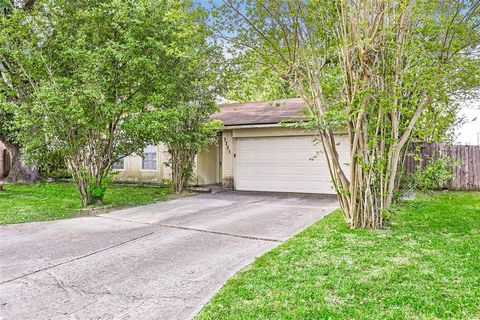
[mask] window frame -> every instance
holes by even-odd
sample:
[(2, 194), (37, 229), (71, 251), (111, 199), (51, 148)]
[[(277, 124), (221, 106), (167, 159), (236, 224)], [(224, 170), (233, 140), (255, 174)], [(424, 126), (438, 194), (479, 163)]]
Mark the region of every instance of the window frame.
[[(119, 171), (125, 171), (125, 158), (126, 158), (125, 156), (121, 156), (118, 160), (119, 161), (114, 162), (112, 165), (112, 170)], [(122, 164), (122, 168), (115, 168), (115, 164), (119, 163), (120, 161)]]
[[(141, 171), (152, 172), (157, 172), (158, 170), (158, 146), (154, 145), (147, 145), (144, 149), (141, 158)], [(155, 168), (151, 169), (152, 168), (145, 168), (145, 154), (154, 154), (154, 159), (152, 160), (147, 160), (150, 161), (154, 162)], [(150, 148), (152, 149), (148, 150), (146, 150)], [(154, 152), (151, 151), (153, 150)]]

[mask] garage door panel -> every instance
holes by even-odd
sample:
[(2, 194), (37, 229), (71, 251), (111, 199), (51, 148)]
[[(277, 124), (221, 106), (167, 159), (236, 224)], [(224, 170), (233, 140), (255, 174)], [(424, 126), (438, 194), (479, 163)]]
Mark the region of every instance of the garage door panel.
[[(330, 179), (327, 163), (323, 152), (318, 152), (320, 146), (314, 144), (311, 136), (294, 136), (292, 137), (237, 138), (236, 163), (235, 177), (237, 190), (293, 192), (320, 193), (334, 193)], [(348, 146), (346, 137), (336, 138), (341, 143), (337, 146), (341, 162), (348, 162)]]

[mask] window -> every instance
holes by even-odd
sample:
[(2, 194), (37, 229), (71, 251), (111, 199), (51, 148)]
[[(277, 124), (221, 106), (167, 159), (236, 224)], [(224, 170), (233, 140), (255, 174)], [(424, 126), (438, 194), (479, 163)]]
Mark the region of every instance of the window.
[(144, 153), (142, 159), (142, 169), (145, 170), (157, 170), (157, 147), (152, 145), (148, 146), (144, 148)]
[(112, 169), (117, 170), (124, 170), (124, 156), (121, 156), (121, 157), (117, 162), (113, 163), (112, 168)]

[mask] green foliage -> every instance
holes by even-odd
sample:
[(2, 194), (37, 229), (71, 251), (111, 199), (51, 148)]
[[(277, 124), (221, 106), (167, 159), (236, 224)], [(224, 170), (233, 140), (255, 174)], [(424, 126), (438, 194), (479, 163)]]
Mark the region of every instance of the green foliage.
[[(279, 83), (285, 81), (302, 98), (309, 113), (310, 124), (298, 126), (316, 130), (322, 146), (346, 221), (354, 227), (377, 227), (382, 224), (381, 211), (390, 207), (398, 187), (400, 163), (410, 140), (443, 141), (451, 137), (451, 126), (457, 122), (458, 102), (472, 89), (480, 86), (480, 64), (477, 56), (480, 43), (480, 11), (476, 1), (426, 1), (408, 2), (367, 0), (358, 2), (344, 1), (269, 1), (234, 0), (223, 2), (214, 14), (219, 37), (229, 44), (229, 55), (245, 63), (251, 63), (254, 70), (258, 65), (266, 66)], [(339, 162), (335, 130), (348, 131), (352, 159), (346, 171)]]
[[(436, 142), (453, 143), (455, 139), (455, 129), (459, 127), (462, 124), (463, 120), (459, 115), (460, 105), (457, 101), (448, 101), (442, 101), (437, 105), (429, 106), (424, 112), (412, 136), (412, 141), (432, 143)], [(466, 97), (462, 93), (460, 98)]]
[(0, 0), (0, 10), (4, 10), (9, 9), (12, 7), (12, 4), (11, 0)]
[(459, 166), (460, 162), (449, 157), (442, 157), (437, 159), (426, 159), (427, 163), (426, 162), (425, 169), (418, 165), (415, 172), (411, 174), (408, 180), (410, 180), (409, 186), (414, 189), (423, 191), (440, 189), (446, 183), (455, 177), (453, 170), (454, 168)]
[[(153, 103), (149, 105), (149, 112), (142, 115), (138, 118), (138, 122), (131, 124), (135, 131), (137, 136), (141, 136), (151, 144), (163, 143), (167, 145), (170, 158), (168, 163), (172, 169), (172, 180), (175, 191), (181, 192), (189, 181), (192, 175), (195, 156), (212, 144), (216, 143), (217, 132), (221, 127), (220, 121), (212, 121), (209, 116), (218, 111), (215, 101), (217, 96), (224, 92), (225, 84), (218, 78), (223, 72), (220, 62), (223, 58), (219, 47), (207, 41), (206, 32), (191, 40), (192, 51), (183, 56), (181, 60), (176, 61), (175, 80), (181, 91), (176, 91), (170, 103)], [(201, 18), (197, 23), (205, 28), (205, 23)]]
[[(22, 139), (30, 155), (35, 155), (37, 146), (47, 140), (52, 142), (50, 146), (69, 155), (75, 154), (93, 139), (114, 139), (116, 153), (127, 154), (139, 148), (144, 143), (125, 132), (129, 127), (123, 127), (124, 122), (145, 111), (146, 103), (169, 103), (170, 91), (179, 89), (175, 84), (173, 72), (178, 58), (175, 54), (181, 55), (188, 45), (178, 41), (177, 37), (186, 36), (194, 30), (183, 30), (187, 27), (181, 23), (174, 25), (170, 20), (183, 6), (174, 2), (158, 3), (154, 1), (85, 1), (72, 3), (51, 1), (36, 4), (37, 10), (33, 12), (19, 11), (7, 21), (4, 33), (10, 40), (8, 54), (22, 66), (35, 92), (31, 100), (21, 106), (17, 116), (21, 128), (36, 128), (34, 137), (27, 133)], [(33, 21), (27, 25), (23, 23), (26, 19)], [(122, 133), (112, 135), (112, 129)]]
[(162, 178), (157, 184), (163, 187), (168, 189), (172, 189), (172, 180), (167, 178)]
[(346, 227), (339, 211), (335, 211), (290, 240), (264, 255), (229, 280), (195, 319), (202, 320), (213, 319), (393, 319), (476, 319), (480, 317), (478, 305), (480, 294), (478, 263), (480, 259), (480, 236), (480, 194), (476, 192), (442, 192), (426, 198), (422, 197), (404, 204), (392, 221), (391, 230), (368, 231), (364, 230), (353, 230)]
[(40, 174), (43, 178), (60, 179), (68, 179), (72, 177), (66, 166), (65, 161), (62, 155), (54, 152), (44, 152), (44, 156), (39, 164), (39, 170)]
[(38, 0), (33, 10), (13, 9), (12, 14), (0, 17), (0, 53), (9, 65), (2, 88), (12, 98), (2, 104), (12, 106), (14, 126), (16, 130), (15, 139), (21, 142), (24, 152), (32, 162), (41, 162), (54, 153), (64, 158), (68, 168), (78, 185), (85, 203), (90, 203), (86, 196), (101, 198), (105, 192), (104, 181), (109, 174), (112, 164), (121, 156), (140, 150), (153, 138), (139, 132), (138, 125), (148, 120), (152, 109), (165, 109), (190, 100), (195, 86), (202, 91), (208, 80), (196, 77), (193, 82), (190, 75), (199, 75), (195, 68), (206, 59), (206, 38), (208, 34), (205, 24), (206, 12), (195, 7), (191, 1), (170, 0), (166, 1), (142, 0), (138, 1), (84, 0), (78, 1)]
[(269, 101), (293, 97), (296, 97), (297, 95), (286, 82), (278, 79), (271, 69), (263, 65), (249, 62), (245, 63), (243, 61), (249, 59), (245, 56), (241, 56), (231, 60), (225, 72), (224, 81), (226, 81), (225, 98), (237, 102), (262, 101)]
[(199, 153), (211, 144), (215, 142), (216, 133), (222, 126), (221, 122), (217, 120), (210, 120), (210, 115), (218, 109), (216, 105), (212, 103), (205, 105), (193, 103), (189, 105), (182, 105), (172, 108), (161, 110), (155, 115), (155, 120), (151, 125), (160, 125), (152, 129), (157, 136), (157, 140), (162, 142), (172, 147), (177, 146), (181, 146), (187, 149), (192, 149)]
[[(210, 119), (211, 114), (218, 110), (216, 105), (207, 95), (185, 104), (181, 104), (174, 107), (152, 111), (147, 120), (142, 127), (151, 138), (152, 143), (162, 142), (167, 145), (170, 156), (169, 163), (172, 169), (172, 178), (175, 191), (181, 192), (189, 181), (192, 176), (195, 157), (199, 152), (203, 151), (209, 146), (217, 143), (217, 132), (223, 127), (220, 121)], [(203, 98), (207, 98), (206, 102)]]
[(90, 181), (88, 182), (89, 188), (87, 191), (89, 195), (89, 198), (92, 199), (92, 203), (101, 203), (106, 193), (107, 187), (109, 183), (111, 180), (109, 176), (102, 178), (98, 184), (96, 183), (97, 181), (96, 177), (91, 176), (87, 176)]

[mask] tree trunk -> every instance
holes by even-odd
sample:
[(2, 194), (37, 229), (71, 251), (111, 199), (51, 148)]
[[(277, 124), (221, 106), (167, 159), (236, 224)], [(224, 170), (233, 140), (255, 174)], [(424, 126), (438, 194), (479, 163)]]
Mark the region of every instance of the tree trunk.
[(176, 193), (180, 193), (184, 191), (192, 175), (193, 163), (196, 155), (195, 151), (191, 150), (186, 150), (181, 147), (177, 147), (173, 148), (169, 148), (169, 153), (171, 157), (172, 177), (173, 188)]
[(105, 180), (109, 172), (111, 167), (110, 163), (105, 163), (101, 161), (97, 163), (88, 156), (88, 152), (85, 151), (66, 158), (66, 165), (74, 180), (80, 195), (81, 203), (83, 207), (91, 205), (102, 205), (106, 187)]
[(359, 155), (363, 155), (365, 150), (361, 148), (365, 146), (362, 135), (357, 136), (353, 139), (351, 148), (350, 177), (347, 179), (340, 162), (333, 133), (320, 130), (320, 134), (332, 181), (336, 190), (341, 210), (348, 225), (352, 228), (365, 228), (374, 229), (381, 228), (383, 224), (381, 200), (382, 194), (377, 189), (377, 184), (375, 180), (376, 175), (357, 160)]
[(37, 166), (24, 165), (22, 161), (21, 150), (17, 145), (7, 142), (5, 144), (7, 149), (10, 154), (11, 158), (11, 165), (9, 173), (5, 180), (5, 181), (10, 182), (17, 182), (32, 183), (37, 181), (41, 178)]
[(96, 192), (97, 188), (102, 185), (102, 179), (93, 181), (87, 177), (81, 177), (77, 176), (75, 179), (76, 186), (79, 191), (81, 200), (82, 207), (86, 207), (90, 205), (101, 205), (103, 202), (104, 192)]
[(172, 176), (172, 180), (173, 188), (175, 193), (179, 193), (183, 192), (185, 184), (184, 176), (182, 174), (182, 170), (180, 160), (181, 156), (180, 156), (178, 151), (176, 150), (170, 150), (171, 160)]

